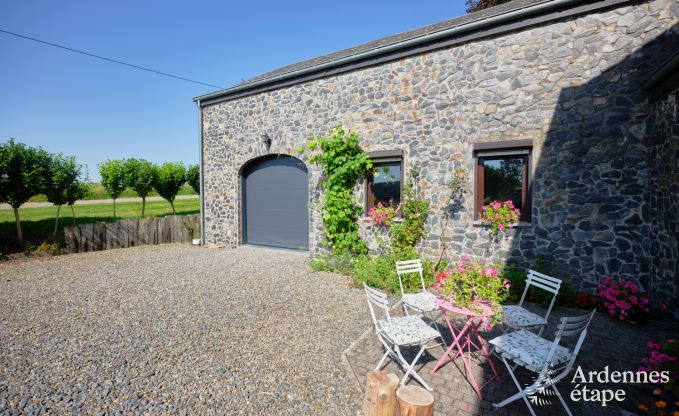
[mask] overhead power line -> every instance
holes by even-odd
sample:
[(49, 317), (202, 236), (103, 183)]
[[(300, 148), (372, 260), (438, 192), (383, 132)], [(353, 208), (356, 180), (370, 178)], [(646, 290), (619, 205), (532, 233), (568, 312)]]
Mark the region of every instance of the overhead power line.
[(183, 77), (152, 69), (143, 67), (118, 60), (113, 59), (94, 54), (76, 49), (53, 43), (27, 36), (1, 29), (0, 32), (10, 35), (29, 40), (54, 47), (77, 53), (91, 57), (107, 61), (126, 66), (145, 71), (181, 80), (194, 83), (219, 89), (224, 89), (224, 87), (198, 81)]

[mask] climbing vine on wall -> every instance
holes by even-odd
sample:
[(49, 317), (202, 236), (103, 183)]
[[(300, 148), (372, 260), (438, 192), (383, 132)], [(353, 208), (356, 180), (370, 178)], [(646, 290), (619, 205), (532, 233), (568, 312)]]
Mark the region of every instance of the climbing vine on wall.
[(303, 147), (299, 149), (300, 153), (310, 152), (309, 161), (323, 168), (326, 178), (320, 183), (325, 191), (322, 209), (325, 243), (335, 255), (357, 255), (367, 252), (367, 246), (361, 239), (358, 232), (358, 216), (363, 212), (354, 193), (354, 187), (358, 179), (372, 170), (372, 164), (367, 153), (360, 148), (358, 135), (353, 132), (345, 133), (343, 127), (339, 126), (322, 136), (315, 136)]
[(402, 222), (392, 226), (392, 245), (395, 250), (402, 251), (415, 246), (419, 239), (426, 236), (426, 231), (424, 226), (427, 218), (429, 207), (429, 201), (417, 197), (415, 186), (415, 181), (418, 176), (417, 171), (411, 169), (410, 177), (405, 184), (404, 189), (402, 207)]

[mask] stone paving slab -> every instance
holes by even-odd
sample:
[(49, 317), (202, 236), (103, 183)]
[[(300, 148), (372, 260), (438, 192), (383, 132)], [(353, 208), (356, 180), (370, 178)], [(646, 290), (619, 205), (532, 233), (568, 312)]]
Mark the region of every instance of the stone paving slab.
[[(525, 415), (530, 413), (522, 400), (510, 404), (503, 408), (495, 409), (491, 403), (499, 402), (517, 392), (506, 368), (496, 356), (491, 357), (502, 381), (491, 381), (483, 391), (483, 401), (479, 399), (467, 379), (461, 359), (445, 364), (432, 376), (431, 371), (445, 350), (439, 345), (427, 350), (419, 362), (418, 372), (431, 387), (436, 401), (435, 415), (445, 416), (458, 415)], [(603, 371), (606, 365), (612, 371), (638, 370), (641, 358), (648, 355), (647, 342), (665, 340), (679, 335), (679, 327), (673, 324), (651, 321), (642, 324), (614, 321), (598, 312), (592, 322), (576, 364), (581, 365), (584, 371)], [(627, 398), (623, 402), (603, 407), (599, 404), (574, 402), (568, 398), (575, 385), (571, 383), (573, 372), (557, 385), (575, 415), (620, 415), (620, 409), (634, 410), (641, 400), (649, 402), (650, 385), (604, 385), (594, 382), (589, 388), (602, 389), (625, 390)], [(374, 333), (369, 332), (344, 353), (356, 377), (357, 387), (363, 389), (367, 372), (374, 370), (384, 351)], [(548, 339), (553, 336), (559, 317), (583, 315), (585, 311), (566, 308), (555, 308), (550, 319), (550, 324), (542, 335)], [(557, 397), (544, 397), (549, 402), (535, 407), (540, 415), (565, 415)], [(474, 362), (473, 371), (478, 380), (487, 380), (491, 373), (490, 366), (485, 359)], [(516, 373), (520, 383), (526, 386), (533, 381), (534, 374), (520, 368)], [(404, 373), (395, 362), (390, 361), (384, 369), (402, 377)], [(488, 341), (500, 333), (498, 328), (481, 334)], [(451, 338), (444, 322), (438, 322), (449, 342)], [(411, 360), (416, 350), (404, 350), (406, 359)], [(402, 315), (402, 309), (398, 307), (393, 309), (395, 316)], [(531, 306), (537, 313), (542, 308)], [(411, 379), (408, 383), (418, 383)]]

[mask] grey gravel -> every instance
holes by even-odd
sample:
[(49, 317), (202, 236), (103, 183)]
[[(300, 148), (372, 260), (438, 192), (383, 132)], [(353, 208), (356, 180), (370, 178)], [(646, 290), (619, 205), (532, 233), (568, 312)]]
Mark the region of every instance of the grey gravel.
[(13, 262), (0, 263), (0, 415), (25, 414), (299, 414), (347, 415), (356, 414), (361, 398), (340, 360), (340, 353), (370, 325), (364, 297), (359, 290), (349, 289), (341, 276), (324, 273), (309, 273), (304, 255), (249, 248), (233, 250), (207, 249), (182, 245), (140, 247)]

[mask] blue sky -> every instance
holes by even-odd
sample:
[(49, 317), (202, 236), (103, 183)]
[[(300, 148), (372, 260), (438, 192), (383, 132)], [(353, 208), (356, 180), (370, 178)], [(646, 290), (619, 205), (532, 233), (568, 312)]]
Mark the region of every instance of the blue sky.
[[(349, 1), (335, 2), (303, 1), (290, 2), (144, 1), (47, 1), (17, 0), (0, 2), (0, 29), (6, 30), (111, 58), (224, 87), (285, 65), (464, 14), (464, 0), (440, 1)], [(0, 142), (10, 138), (55, 152), (75, 155), (80, 163), (88, 165), (90, 179), (98, 181), (97, 164), (108, 158), (141, 157), (155, 162), (172, 161), (198, 163), (198, 135), (197, 110), (191, 98), (216, 89), (139, 71), (0, 33)]]

